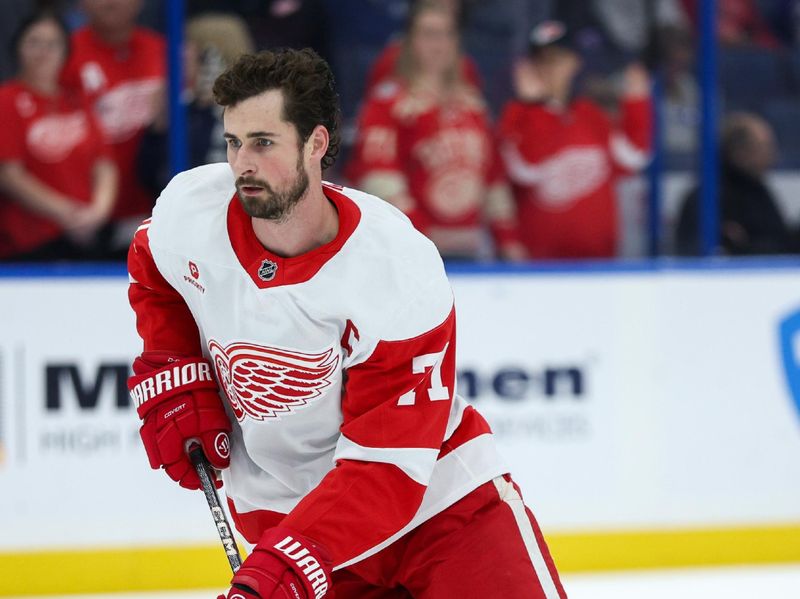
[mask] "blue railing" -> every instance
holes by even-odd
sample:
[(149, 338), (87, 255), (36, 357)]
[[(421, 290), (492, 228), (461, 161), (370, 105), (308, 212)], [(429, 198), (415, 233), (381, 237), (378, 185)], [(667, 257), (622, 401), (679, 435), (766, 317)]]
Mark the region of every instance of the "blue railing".
[(170, 130), (169, 139), (169, 156), (171, 173), (174, 175), (188, 168), (188, 136), (186, 108), (183, 91), (184, 86), (183, 47), (185, 11), (184, 0), (169, 0), (166, 4), (167, 15), (168, 37), (169, 84), (168, 94)]
[[(603, 260), (549, 261), (526, 263), (491, 263), (487, 264), (459, 263), (446, 264), (447, 273), (452, 276), (513, 275), (562, 275), (645, 273), (687, 271), (698, 272), (767, 271), (800, 269), (800, 256), (777, 256), (773, 257), (733, 258), (718, 257), (704, 258), (663, 258), (631, 260)], [(15, 264), (0, 264), (0, 279), (65, 278), (127, 278), (127, 270), (123, 263), (95, 263)]]
[(699, 216), (700, 246), (703, 256), (712, 256), (718, 252), (719, 243), (718, 172), (718, 141), (717, 124), (718, 116), (717, 87), (718, 71), (717, 67), (718, 53), (716, 34), (716, 0), (701, 0), (699, 8), (699, 47), (701, 102), (700, 163), (700, 189)]

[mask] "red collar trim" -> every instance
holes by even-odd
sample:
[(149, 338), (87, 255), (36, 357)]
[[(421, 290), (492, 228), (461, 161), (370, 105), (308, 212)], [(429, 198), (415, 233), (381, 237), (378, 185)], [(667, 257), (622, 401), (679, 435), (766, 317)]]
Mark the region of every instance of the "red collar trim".
[[(300, 283), (310, 280), (342, 247), (352, 234), (360, 221), (361, 213), (356, 204), (341, 192), (341, 188), (325, 182), (322, 189), (326, 197), (335, 204), (339, 217), (339, 227), (336, 237), (330, 242), (302, 255), (286, 258), (278, 256), (264, 248), (258, 240), (253, 230), (250, 217), (245, 212), (235, 194), (229, 203), (227, 217), (227, 226), (231, 245), (240, 263), (256, 285), (261, 289)], [(263, 267), (263, 274), (259, 274)]]

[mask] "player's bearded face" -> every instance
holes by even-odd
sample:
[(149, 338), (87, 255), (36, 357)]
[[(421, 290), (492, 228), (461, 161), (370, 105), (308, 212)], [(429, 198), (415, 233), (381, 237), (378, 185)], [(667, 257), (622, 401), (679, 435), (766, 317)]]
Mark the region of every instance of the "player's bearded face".
[[(303, 154), (301, 150), (297, 162), (295, 179), (280, 190), (275, 190), (267, 181), (253, 177), (240, 176), (236, 181), (237, 194), (246, 213), (252, 217), (280, 221), (284, 220), (290, 213), (293, 208), (307, 192), (309, 183), (308, 175), (303, 164)], [(265, 193), (256, 195), (246, 195), (241, 192), (242, 187), (261, 187)]]

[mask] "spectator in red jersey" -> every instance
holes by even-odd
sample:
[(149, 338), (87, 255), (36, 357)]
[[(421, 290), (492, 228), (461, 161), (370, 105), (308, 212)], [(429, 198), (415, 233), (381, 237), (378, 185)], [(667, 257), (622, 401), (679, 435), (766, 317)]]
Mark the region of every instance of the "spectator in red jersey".
[(581, 56), (573, 48), (567, 30), (561, 22), (547, 21), (533, 29), (531, 55), (516, 66), (515, 78), (517, 98), (505, 106), (499, 127), (500, 148), (513, 189), (519, 217), (521, 239), (531, 259), (610, 257), (616, 255), (618, 239), (618, 221), (615, 184), (619, 174), (635, 172), (647, 165), (650, 135), (649, 79), (646, 71), (640, 64), (632, 64), (626, 70), (619, 129), (599, 107), (589, 100), (573, 97), (573, 85), (581, 67)]
[(59, 87), (59, 74), (67, 56), (69, 33), (54, 13), (40, 12), (23, 22), (15, 36), (13, 45), (18, 66), (17, 77), (0, 87), (0, 112), (3, 116), (3, 125), (0, 129), (0, 258), (14, 260), (47, 260), (84, 257), (93, 259), (97, 232), (110, 216), (117, 193), (117, 172), (101, 133), (88, 105), (80, 94)]
[(461, 57), (456, 19), (451, 9), (436, 1), (418, 1), (410, 13), (394, 79), (379, 86), (363, 107), (353, 156), (346, 174), (366, 191), (385, 198), (407, 214), (416, 227), (433, 241), (446, 259), (475, 259), (489, 256), (493, 247), (485, 232), (488, 223), (494, 235), (494, 247), (502, 257), (519, 257), (522, 249), (516, 241), (513, 205), (495, 146), (486, 107), (480, 92), (464, 80), (460, 66)]
[(63, 74), (63, 83), (83, 90), (91, 100), (107, 140), (112, 146), (115, 161), (120, 173), (120, 196), (113, 214), (114, 229), (108, 242), (110, 255), (114, 257), (124, 257), (136, 226), (151, 212), (154, 198), (136, 178), (136, 158), (139, 145), (145, 130), (153, 121), (164, 101), (163, 97), (166, 68), (165, 42), (159, 35), (136, 25), (136, 19), (142, 7), (142, 0), (83, 0), (82, 5), (88, 17), (88, 25), (76, 31), (72, 38), (72, 52)]

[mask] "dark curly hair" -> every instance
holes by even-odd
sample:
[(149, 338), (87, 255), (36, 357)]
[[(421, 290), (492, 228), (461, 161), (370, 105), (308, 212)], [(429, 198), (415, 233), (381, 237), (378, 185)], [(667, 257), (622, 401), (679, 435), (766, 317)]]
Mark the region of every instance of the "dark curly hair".
[(214, 100), (223, 107), (234, 106), (244, 100), (274, 89), (281, 89), (284, 98), (283, 119), (295, 126), (302, 142), (306, 142), (316, 125), (323, 125), (329, 133), (329, 146), (321, 161), (322, 170), (326, 169), (334, 163), (340, 144), (339, 126), (341, 114), (332, 72), (327, 62), (310, 48), (300, 50), (282, 49), (243, 55), (216, 79), (213, 88)]

